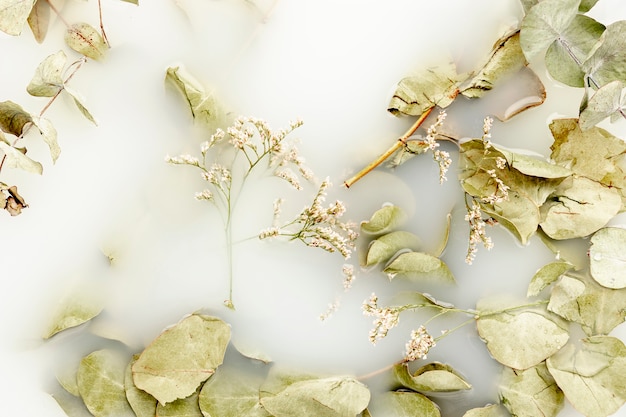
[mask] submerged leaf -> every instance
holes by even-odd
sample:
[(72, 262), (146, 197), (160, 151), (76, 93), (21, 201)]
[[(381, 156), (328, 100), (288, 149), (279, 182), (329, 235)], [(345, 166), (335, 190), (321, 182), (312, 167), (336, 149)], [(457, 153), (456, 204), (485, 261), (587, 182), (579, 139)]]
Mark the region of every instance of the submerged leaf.
[(593, 80), (591, 84), (598, 88), (616, 80), (626, 80), (626, 21), (622, 20), (607, 26), (599, 41), (590, 52), (589, 56), (583, 64), (583, 69), (589, 78)]
[(617, 114), (621, 117), (626, 111), (626, 86), (620, 79), (609, 83), (603, 86), (595, 92), (593, 96), (588, 100), (587, 104), (580, 114), (579, 122), (581, 129), (586, 130), (593, 127), (608, 117), (611, 117)]
[(503, 369), (499, 386), (499, 394), (501, 402), (513, 416), (522, 417), (533, 417), (537, 416), (550, 417), (555, 417), (564, 406), (564, 395), (543, 362), (533, 367), (520, 371), (509, 368)]
[(601, 229), (592, 236), (589, 252), (590, 262), (590, 269), (592, 277), (602, 286), (613, 289), (619, 289), (626, 288), (626, 229), (614, 227), (610, 227)]
[(403, 249), (416, 249), (419, 244), (419, 238), (415, 235), (411, 233), (403, 231), (396, 231), (384, 235), (371, 242), (369, 246), (366, 258), (365, 266), (371, 266), (382, 262), (386, 262), (399, 251)]
[(515, 369), (525, 369), (535, 366), (559, 350), (569, 340), (569, 334), (567, 326), (559, 317), (543, 309), (535, 308), (522, 308), (510, 306), (499, 300), (479, 300), (477, 307), (478, 312), (477, 327), (479, 335), (485, 342), (490, 353), (498, 362)]
[(46, 36), (48, 30), (50, 17), (50, 4), (44, 0), (36, 0), (34, 5), (27, 19), (28, 24), (35, 39), (38, 43), (42, 43)]
[(0, 138), (0, 151), (4, 152), (6, 158), (4, 165), (9, 168), (17, 168), (32, 173), (39, 174), (41, 175), (43, 171), (43, 167), (40, 163), (31, 159), (18, 149), (8, 144)]
[(555, 261), (543, 266), (536, 272), (531, 281), (528, 288), (527, 295), (529, 297), (536, 296), (546, 287), (557, 280), (562, 275), (566, 272), (574, 268), (575, 266), (569, 262), (565, 261)]
[(451, 366), (440, 363), (432, 363), (421, 367), (412, 374), (411, 373), (406, 363), (402, 363), (394, 366), (393, 371), (395, 379), (404, 387), (416, 391), (424, 393), (435, 392), (451, 392), (471, 389), (471, 385), (462, 378)]
[(371, 407), (371, 415), (374, 417), (408, 417), (412, 416), (427, 417), (442, 417), (437, 405), (425, 396), (416, 392), (404, 391), (392, 391), (381, 394), (375, 397)]
[(24, 131), (25, 125), (32, 122), (32, 116), (16, 103), (9, 101), (0, 102), (0, 130), (19, 137)]
[(390, 232), (394, 228), (405, 220), (406, 216), (403, 210), (399, 207), (392, 205), (386, 205), (375, 212), (371, 217), (369, 221), (362, 222), (360, 226), (362, 232), (366, 234), (376, 235)]
[(64, 300), (55, 313), (51, 322), (51, 325), (43, 337), (47, 339), (62, 331), (82, 324), (96, 317), (102, 310), (102, 305), (95, 297), (91, 296), (72, 294), (68, 299)]
[(162, 404), (168, 403), (180, 398), (184, 398), (194, 393), (199, 385), (213, 374), (218, 366), (222, 363), (227, 345), (230, 339), (230, 327), (223, 321), (213, 317), (196, 314), (187, 317), (174, 326), (166, 330), (153, 341), (141, 354), (132, 367), (134, 383), (139, 388), (151, 394)]
[(176, 400), (167, 404), (157, 404), (156, 415), (158, 417), (203, 417), (203, 414), (200, 409), (198, 399), (198, 394), (197, 392), (185, 398)]
[(27, 91), (30, 95), (40, 97), (54, 97), (64, 86), (64, 81), (62, 77), (63, 70), (67, 61), (67, 55), (61, 50), (54, 54), (50, 55), (43, 60), (38, 66), (33, 77), (27, 87)]
[(124, 383), (125, 392), (127, 400), (133, 411), (137, 417), (155, 417), (157, 406), (157, 400), (151, 395), (144, 391), (137, 388), (134, 383), (132, 373), (132, 366), (140, 355), (134, 355), (131, 361), (126, 368), (125, 372)]
[(410, 252), (401, 253), (390, 261), (385, 267), (383, 271), (392, 279), (399, 275), (407, 277), (420, 279), (425, 278), (433, 278), (446, 282), (451, 283), (455, 282), (454, 276), (446, 264), (440, 259), (432, 255), (420, 252)]
[(77, 23), (70, 26), (67, 30), (64, 38), (67, 45), (75, 51), (87, 57), (97, 60), (103, 60), (109, 47), (99, 32), (93, 27), (86, 23)]
[(578, 411), (589, 417), (606, 417), (616, 412), (626, 401), (626, 348), (621, 340), (608, 336), (594, 336), (582, 340), (579, 351), (574, 344), (570, 344), (547, 360), (548, 369), (567, 398)]
[(36, 0), (0, 0), (0, 30), (10, 35), (20, 35), (27, 20), (35, 3)]
[(499, 404), (493, 404), (480, 408), (476, 408), (468, 410), (462, 417), (508, 417), (509, 413)]
[(544, 50), (557, 39), (562, 36), (576, 16), (578, 12), (580, 0), (544, 0), (531, 8), (522, 20), (520, 34), (520, 43), (525, 55), (529, 60)]

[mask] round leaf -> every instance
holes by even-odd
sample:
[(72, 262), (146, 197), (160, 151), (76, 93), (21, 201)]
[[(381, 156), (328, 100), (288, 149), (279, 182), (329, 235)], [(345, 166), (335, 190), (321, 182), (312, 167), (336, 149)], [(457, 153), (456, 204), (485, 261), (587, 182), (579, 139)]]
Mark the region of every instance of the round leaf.
[(35, 0), (0, 0), (0, 30), (10, 35), (19, 35), (21, 32), (35, 3)]
[(393, 205), (386, 205), (375, 212), (371, 217), (369, 221), (365, 221), (361, 223), (361, 231), (366, 234), (370, 234), (374, 235), (388, 233), (405, 219), (406, 215), (402, 209)]
[(601, 229), (592, 236), (589, 252), (591, 275), (599, 284), (605, 287), (615, 289), (626, 288), (626, 230), (622, 228), (611, 227)]
[(102, 305), (94, 297), (82, 296), (71, 296), (60, 305), (51, 321), (51, 325), (42, 338), (47, 339), (62, 331), (82, 324), (97, 316), (102, 310)]
[(407, 363), (394, 365), (393, 370), (395, 379), (404, 387), (416, 391), (424, 393), (435, 392), (450, 392), (471, 389), (471, 385), (455, 372), (451, 366), (439, 363), (431, 363), (420, 368), (412, 375), (409, 370)]
[(403, 231), (395, 231), (382, 236), (371, 242), (367, 253), (365, 266), (371, 266), (382, 262), (386, 262), (399, 251), (403, 249), (415, 249), (419, 244), (419, 238), (411, 233)]
[(583, 68), (589, 77), (599, 86), (605, 85), (612, 81), (626, 79), (626, 21), (622, 20), (609, 25), (604, 32), (598, 42), (590, 52), (588, 58), (583, 64)]
[(566, 261), (556, 261), (543, 266), (537, 271), (531, 280), (528, 289), (527, 296), (530, 297), (538, 295), (543, 289), (558, 279), (562, 275), (569, 270), (574, 268), (574, 265)]
[(108, 48), (108, 46), (98, 31), (93, 27), (86, 23), (77, 23), (70, 26), (67, 30), (65, 36), (65, 41), (68, 46), (75, 51), (95, 60), (100, 60), (104, 58)]
[(417, 252), (405, 252), (392, 259), (388, 265), (384, 268), (383, 272), (387, 274), (391, 280), (398, 275), (418, 279), (431, 277), (445, 282), (454, 283), (455, 281), (453, 274), (445, 263), (436, 257), (425, 253)]
[(563, 393), (546, 367), (545, 363), (541, 363), (526, 370), (520, 371), (509, 368), (504, 368), (502, 374), (499, 389), (499, 394), (501, 399), (501, 403), (506, 407), (513, 416), (522, 417), (534, 417), (538, 416), (549, 417), (555, 417), (563, 407), (564, 403), (564, 397)]
[(63, 51), (60, 51), (45, 58), (38, 66), (33, 77), (27, 87), (27, 92), (33, 96), (42, 97), (52, 97), (58, 93), (64, 86), (62, 75), (67, 59), (66, 55)]
[(146, 392), (137, 388), (134, 383), (132, 375), (132, 366), (138, 357), (136, 354), (126, 368), (124, 382), (124, 386), (127, 400), (137, 417), (154, 417), (156, 414), (157, 404), (157, 400), (152, 396)]
[(562, 35), (574, 19), (578, 12), (580, 0), (544, 0), (531, 8), (522, 21), (521, 25), (520, 40), (521, 46), (524, 53), (529, 60), (544, 50), (554, 41)]
[(586, 130), (591, 128), (606, 118), (615, 114), (622, 115), (618, 112), (626, 110), (626, 101), (624, 95), (626, 85), (620, 79), (609, 83), (603, 86), (595, 92), (593, 96), (589, 99), (587, 105), (580, 114), (579, 122), (581, 129)]

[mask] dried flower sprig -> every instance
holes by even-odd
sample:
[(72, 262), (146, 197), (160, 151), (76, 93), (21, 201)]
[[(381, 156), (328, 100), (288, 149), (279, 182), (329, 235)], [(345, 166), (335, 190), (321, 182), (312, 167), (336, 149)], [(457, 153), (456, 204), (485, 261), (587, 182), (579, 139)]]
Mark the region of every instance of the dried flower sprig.
[(422, 324), (418, 329), (411, 332), (411, 337), (409, 341), (406, 345), (406, 351), (404, 360), (408, 362), (420, 359), (424, 360), (427, 358), (427, 354), (431, 348), (436, 346), (435, 340), (427, 331), (425, 327)]
[(472, 200), (472, 206), (467, 208), (467, 214), (465, 215), (465, 219), (468, 223), (470, 227), (470, 233), (467, 254), (465, 260), (466, 263), (470, 265), (472, 264), (476, 256), (478, 244), (481, 243), (488, 250), (493, 249), (493, 243), (490, 237), (485, 232), (487, 222), (483, 218), (482, 210), (479, 204)]
[(427, 135), (424, 141), (428, 148), (433, 154), (433, 160), (438, 164), (440, 173), (439, 178), (440, 184), (447, 180), (446, 174), (452, 162), (449, 153), (438, 149), (440, 145), (436, 138), (438, 134), (438, 129), (442, 126), (447, 114), (443, 109), (439, 114), (436, 120), (427, 130)]

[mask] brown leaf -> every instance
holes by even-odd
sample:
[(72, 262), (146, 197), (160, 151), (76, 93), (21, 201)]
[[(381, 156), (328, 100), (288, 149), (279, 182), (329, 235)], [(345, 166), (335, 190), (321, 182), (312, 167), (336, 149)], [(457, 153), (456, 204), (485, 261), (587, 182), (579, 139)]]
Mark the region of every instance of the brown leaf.
[(12, 216), (16, 216), (21, 214), (22, 208), (28, 207), (23, 198), (18, 194), (16, 186), (12, 186), (8, 189), (9, 195), (6, 199), (6, 209)]

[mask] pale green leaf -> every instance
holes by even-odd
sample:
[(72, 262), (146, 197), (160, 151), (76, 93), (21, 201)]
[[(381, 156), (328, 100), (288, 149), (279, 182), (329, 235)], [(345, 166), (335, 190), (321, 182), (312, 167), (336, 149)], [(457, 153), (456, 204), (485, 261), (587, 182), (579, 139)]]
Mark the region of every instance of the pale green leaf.
[(18, 149), (9, 145), (0, 139), (0, 151), (4, 152), (6, 158), (3, 166), (10, 168), (17, 168), (32, 173), (39, 174), (41, 175), (43, 171), (42, 165), (38, 162), (31, 159)]
[(499, 404), (491, 404), (493, 405), (488, 405), (484, 407), (471, 409), (465, 412), (464, 417), (509, 417), (509, 413)]
[(526, 57), (529, 60), (543, 51), (563, 34), (577, 15), (580, 0), (544, 0), (531, 8), (522, 20), (520, 35), (520, 43)]
[(200, 393), (199, 400), (199, 406), (205, 416), (216, 417), (268, 417), (271, 415), (260, 405), (260, 387), (263, 380), (261, 376), (253, 374), (245, 374), (244, 371), (221, 367), (204, 385)]
[(371, 242), (368, 249), (366, 259), (365, 266), (371, 266), (382, 262), (386, 262), (399, 251), (403, 249), (416, 249), (420, 242), (418, 237), (411, 233), (403, 231), (396, 231), (384, 235)]
[(571, 170), (559, 165), (554, 164), (534, 156), (519, 153), (515, 153), (499, 147), (493, 147), (496, 149), (503, 155), (509, 165), (521, 173), (530, 176), (551, 179), (561, 179), (569, 176), (573, 173)]
[(80, 397), (77, 379), (77, 366), (73, 367), (66, 366), (56, 373), (55, 376), (57, 381), (65, 391), (76, 397)]
[(211, 376), (223, 361), (226, 348), (230, 339), (230, 327), (223, 321), (213, 317), (196, 314), (187, 317), (174, 326), (166, 330), (153, 341), (141, 354), (132, 367), (133, 379), (136, 386), (152, 395), (162, 404), (168, 403), (180, 398), (184, 398), (194, 393), (200, 384)]
[(0, 30), (10, 35), (18, 35), (22, 33), (23, 28), (34, 5), (36, 0), (0, 0)]
[(549, 370), (571, 404), (580, 412), (589, 417), (605, 417), (615, 413), (626, 401), (626, 348), (621, 340), (608, 336), (594, 336), (582, 340), (582, 344), (579, 349), (571, 343), (546, 361)]
[(82, 324), (96, 317), (102, 310), (102, 304), (96, 297), (81, 293), (70, 294), (64, 301), (63, 299), (53, 316), (50, 325), (43, 338), (47, 339), (62, 331)]
[(598, 283), (605, 287), (613, 289), (620, 289), (626, 287), (626, 230), (622, 228), (611, 227), (601, 229), (594, 234), (590, 240), (591, 244), (589, 251), (591, 275)]
[(140, 355), (134, 355), (131, 361), (127, 366), (125, 371), (124, 384), (125, 393), (127, 400), (133, 411), (137, 417), (155, 417), (157, 406), (157, 400), (151, 395), (144, 391), (137, 388), (134, 383), (132, 373), (132, 366), (138, 357)]
[(539, 3), (540, 0), (520, 0), (521, 3), (524, 10), (524, 14), (527, 14), (532, 7)]
[(506, 302), (499, 299), (479, 300), (477, 307), (478, 312), (477, 327), (479, 335), (485, 342), (490, 353), (498, 362), (515, 369), (526, 369), (536, 365), (541, 362), (564, 346), (569, 338), (568, 328), (561, 318), (543, 309), (537, 308), (526, 308), (512, 307)]
[(584, 80), (585, 74), (581, 67), (582, 63), (601, 36), (605, 29), (605, 26), (590, 17), (579, 14), (555, 41), (551, 44), (546, 53), (545, 60), (546, 67), (553, 78), (567, 85), (574, 87), (584, 87), (585, 83)]
[(398, 84), (391, 100), (388, 106), (388, 111), (395, 115), (401, 114), (419, 116), (428, 110), (436, 106), (443, 108), (447, 107), (452, 103), (459, 92), (458, 85), (465, 77), (457, 74), (455, 65), (451, 62), (450, 63), (436, 67), (423, 70), (411, 76), (402, 79)]
[(75, 51), (87, 57), (97, 60), (103, 60), (109, 47), (97, 29), (86, 23), (81, 23), (72, 24), (67, 30), (64, 38), (67, 45)]
[(321, 417), (335, 417), (354, 416), (362, 412), (368, 405), (370, 398), (370, 393), (367, 387), (358, 381), (350, 377), (330, 377), (328, 378), (312, 379), (294, 382), (273, 396), (268, 395), (260, 397), (262, 406), (274, 417), (312, 416)]
[(570, 321), (580, 323), (583, 329), (587, 335), (607, 334), (626, 320), (626, 291), (609, 289), (601, 286), (589, 277), (583, 276), (576, 278), (564, 275), (552, 290), (548, 306), (549, 310)]
[(362, 232), (366, 234), (377, 235), (387, 233), (404, 221), (406, 219), (406, 215), (401, 208), (393, 205), (386, 205), (375, 212), (368, 221), (362, 222), (360, 226)]
[(606, 118), (616, 114), (620, 115), (626, 111), (626, 95), (625, 97), (626, 86), (621, 80), (615, 80), (599, 88), (588, 101), (586, 106), (580, 114), (579, 122), (581, 129), (586, 130), (591, 128)]
[(392, 279), (398, 276), (421, 279), (428, 278), (433, 278), (444, 282), (453, 283), (455, 282), (454, 276), (446, 264), (441, 259), (423, 252), (407, 252), (401, 253), (390, 261), (385, 267), (383, 271)]
[(446, 364), (438, 363), (431, 363), (418, 368), (412, 375), (406, 363), (394, 365), (393, 370), (395, 379), (405, 388), (424, 393), (439, 392), (450, 392), (471, 389), (471, 385), (450, 366)]
[(543, 289), (557, 280), (562, 275), (566, 272), (574, 268), (575, 266), (569, 262), (565, 261), (556, 261), (545, 265), (538, 270), (532, 278), (527, 291), (527, 296), (530, 297), (538, 295)]
[(369, 409), (372, 416), (377, 417), (441, 417), (440, 411), (436, 404), (425, 396), (416, 392), (404, 391), (393, 391), (384, 393), (375, 397)]
[[(64, 81), (62, 77), (63, 70), (67, 61), (67, 55), (61, 50), (54, 54), (50, 55), (43, 60), (38, 66), (33, 77), (27, 87), (27, 92), (33, 96), (44, 97), (54, 97), (64, 86)], [(44, 0), (43, 3), (47, 4)]]
[(33, 117), (33, 123), (39, 131), (44, 141), (48, 146), (53, 163), (57, 160), (60, 155), (61, 151), (60, 147), (57, 140), (57, 132), (52, 123), (47, 119), (43, 118), (36, 116), (38, 117)]
[(583, 64), (583, 69), (589, 77), (593, 80), (592, 84), (597, 88), (616, 80), (626, 80), (626, 21), (622, 20), (607, 26), (599, 41), (589, 53), (589, 56)]
[(67, 86), (66, 85), (63, 91), (70, 95), (79, 111), (83, 114), (84, 117), (95, 125), (97, 125), (97, 122), (93, 116), (83, 103), (83, 100), (79, 93), (75, 91)]
[(0, 130), (19, 137), (24, 131), (25, 125), (32, 122), (32, 116), (16, 103), (9, 101), (0, 102)]
[(599, 0), (582, 0), (579, 7), (579, 12), (584, 13), (588, 12), (597, 2)]
[(170, 403), (164, 405), (159, 403), (157, 406), (156, 413), (156, 417), (204, 417), (199, 407), (198, 393), (197, 392), (185, 398), (176, 400)]
[(93, 417), (93, 416), (86, 407), (82, 399), (71, 394), (67, 392), (61, 390), (50, 395), (56, 401), (59, 406), (68, 417)]
[(119, 353), (109, 350), (100, 350), (92, 353), (82, 359), (77, 372), (77, 381), (80, 394), (86, 406), (95, 417), (119, 417), (133, 412), (126, 398), (124, 386), (124, 375), (125, 363), (124, 359)]
[(499, 385), (499, 394), (501, 402), (513, 416), (522, 417), (555, 417), (564, 406), (564, 395), (543, 362), (533, 367), (522, 371), (504, 367)]
[(561, 183), (548, 200), (541, 208), (542, 219), (540, 225), (543, 231), (553, 239), (569, 239), (588, 236), (601, 228), (621, 210), (622, 200), (618, 191), (593, 180), (584, 177), (572, 176)]
[(50, 17), (50, 4), (44, 0), (36, 0), (34, 5), (27, 19), (28, 24), (36, 41), (41, 44), (45, 38), (48, 30)]

